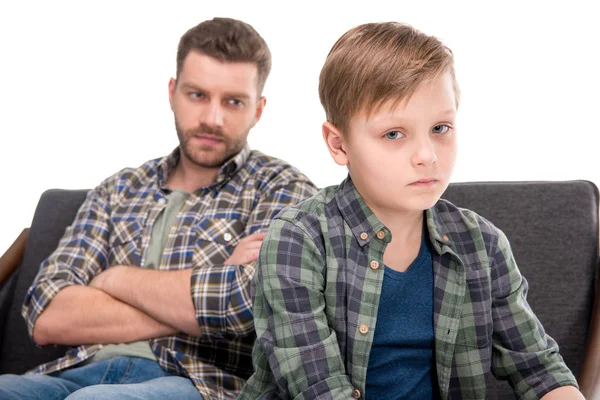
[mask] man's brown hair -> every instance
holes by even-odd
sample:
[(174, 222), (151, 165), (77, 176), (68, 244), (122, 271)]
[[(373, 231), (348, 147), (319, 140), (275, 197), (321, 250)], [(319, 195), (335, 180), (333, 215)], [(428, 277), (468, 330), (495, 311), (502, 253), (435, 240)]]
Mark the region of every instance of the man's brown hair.
[(210, 20), (204, 21), (187, 31), (180, 39), (177, 52), (177, 77), (178, 77), (186, 57), (192, 51), (196, 51), (224, 62), (247, 62), (256, 64), (258, 71), (258, 81), (259, 95), (263, 89), (271, 68), (271, 53), (265, 41), (252, 26), (242, 21), (229, 18), (214, 18)]
[(320, 74), (319, 95), (326, 114), (327, 121), (333, 124), (345, 134), (348, 128), (349, 120), (358, 113), (364, 111), (370, 114), (391, 99), (395, 104), (411, 97), (421, 83), (436, 78), (448, 71), (452, 76), (457, 105), (459, 100), (459, 89), (455, 78), (453, 54), (449, 48), (436, 38), (425, 34), (408, 25), (395, 22), (365, 23), (350, 30), (340, 37), (329, 52)]

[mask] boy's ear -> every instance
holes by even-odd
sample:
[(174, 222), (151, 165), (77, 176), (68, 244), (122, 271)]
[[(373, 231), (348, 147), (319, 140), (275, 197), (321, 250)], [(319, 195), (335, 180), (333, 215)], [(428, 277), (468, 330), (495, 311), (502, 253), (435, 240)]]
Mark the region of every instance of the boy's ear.
[(348, 156), (345, 149), (345, 139), (341, 131), (329, 122), (325, 122), (322, 127), (322, 132), (324, 140), (331, 155), (335, 162), (339, 165), (344, 166), (348, 164)]

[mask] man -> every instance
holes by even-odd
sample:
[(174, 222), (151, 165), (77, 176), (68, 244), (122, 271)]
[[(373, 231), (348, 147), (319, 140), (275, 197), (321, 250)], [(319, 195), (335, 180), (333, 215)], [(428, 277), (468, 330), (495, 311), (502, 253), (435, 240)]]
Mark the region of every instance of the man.
[(215, 18), (190, 29), (180, 40), (177, 55), (177, 77), (169, 81), (169, 98), (180, 146), (164, 158), (149, 161), (136, 169), (127, 168), (112, 176), (91, 191), (54, 253), (44, 262), (24, 301), (23, 313), (34, 341), (40, 345), (59, 344), (74, 346), (62, 358), (35, 368), (36, 374), (0, 376), (0, 399), (233, 399), (252, 370), (250, 355), (254, 339), (250, 287), (259, 248), (270, 221), (281, 209), (313, 195), (317, 188), (303, 175), (288, 164), (247, 148), (247, 133), (260, 119), (267, 100), (261, 95), (272, 60), (266, 43), (251, 26), (238, 20)]

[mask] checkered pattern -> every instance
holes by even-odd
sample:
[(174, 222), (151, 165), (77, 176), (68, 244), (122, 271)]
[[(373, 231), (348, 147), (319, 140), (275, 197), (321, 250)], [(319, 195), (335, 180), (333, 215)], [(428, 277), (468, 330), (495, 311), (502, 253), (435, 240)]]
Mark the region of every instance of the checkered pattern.
[[(383, 255), (392, 235), (366, 205), (348, 178), (338, 187), (327, 188), (311, 199), (280, 214), (272, 224), (262, 247), (255, 281), (254, 315), (257, 339), (253, 352), (255, 372), (242, 391), (240, 399), (336, 399), (357, 396), (364, 398), (368, 360), (373, 339), (384, 272), (383, 268), (370, 269), (370, 262), (374, 260), (383, 265)], [(471, 211), (458, 208), (443, 199), (426, 212), (426, 220), (433, 249), (435, 360), (439, 393), (442, 399), (485, 399), (486, 379), (492, 374), (510, 381), (519, 398), (536, 399), (553, 389), (563, 385), (578, 385), (560, 356), (556, 343), (546, 334), (526, 302), (527, 283), (520, 273), (505, 235), (488, 221)]]
[[(315, 194), (317, 189), (304, 175), (284, 162), (246, 148), (223, 166), (215, 184), (198, 190), (187, 199), (168, 235), (168, 240), (158, 268), (166, 270), (192, 269), (192, 295), (198, 323), (202, 330), (202, 336), (194, 337), (182, 333), (176, 336), (150, 340), (150, 344), (162, 367), (191, 378), (205, 399), (234, 399), (245, 380), (252, 372), (251, 351), (255, 336), (251, 308), (250, 284), (255, 271), (255, 264), (229, 265), (223, 264), (242, 238), (253, 233), (266, 230), (274, 216), (286, 206), (294, 204)], [(70, 285), (86, 285), (98, 274), (112, 265), (144, 266), (144, 255), (149, 243), (154, 222), (166, 204), (166, 178), (178, 162), (180, 156), (177, 148), (170, 156), (148, 162), (136, 169), (126, 169), (109, 178), (88, 194), (73, 223), (62, 238), (57, 249), (41, 266), (40, 273), (27, 293), (22, 312), (31, 334), (37, 318), (60, 290)], [(73, 348), (64, 357), (36, 368), (34, 372), (49, 373), (71, 367), (92, 356), (100, 349), (100, 344)]]

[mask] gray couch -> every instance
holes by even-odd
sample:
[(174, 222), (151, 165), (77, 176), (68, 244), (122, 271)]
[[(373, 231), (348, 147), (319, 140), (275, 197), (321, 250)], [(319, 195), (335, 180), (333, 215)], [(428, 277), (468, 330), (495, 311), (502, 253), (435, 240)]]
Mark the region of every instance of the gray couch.
[[(596, 282), (598, 263), (599, 232), (598, 219), (598, 190), (594, 184), (584, 181), (556, 182), (457, 183), (450, 186), (443, 197), (462, 207), (470, 208), (492, 221), (507, 234), (522, 273), (530, 281), (529, 302), (550, 335), (558, 342), (565, 361), (578, 378), (585, 395), (592, 399), (600, 367), (600, 323), (595, 320), (594, 304), (597, 293)], [(66, 349), (60, 346), (37, 347), (29, 338), (20, 311), (24, 295), (36, 274), (40, 264), (56, 246), (65, 228), (73, 219), (86, 194), (87, 190), (49, 190), (42, 195), (34, 216), (27, 240), (23, 240), (24, 254), (9, 258), (16, 269), (0, 286), (0, 373), (22, 373), (38, 364), (59, 357)], [(494, 380), (489, 382), (489, 399), (502, 399), (513, 398), (511, 389), (507, 383)], [(0, 264), (0, 271), (11, 267)], [(13, 248), (11, 253), (20, 253)]]

